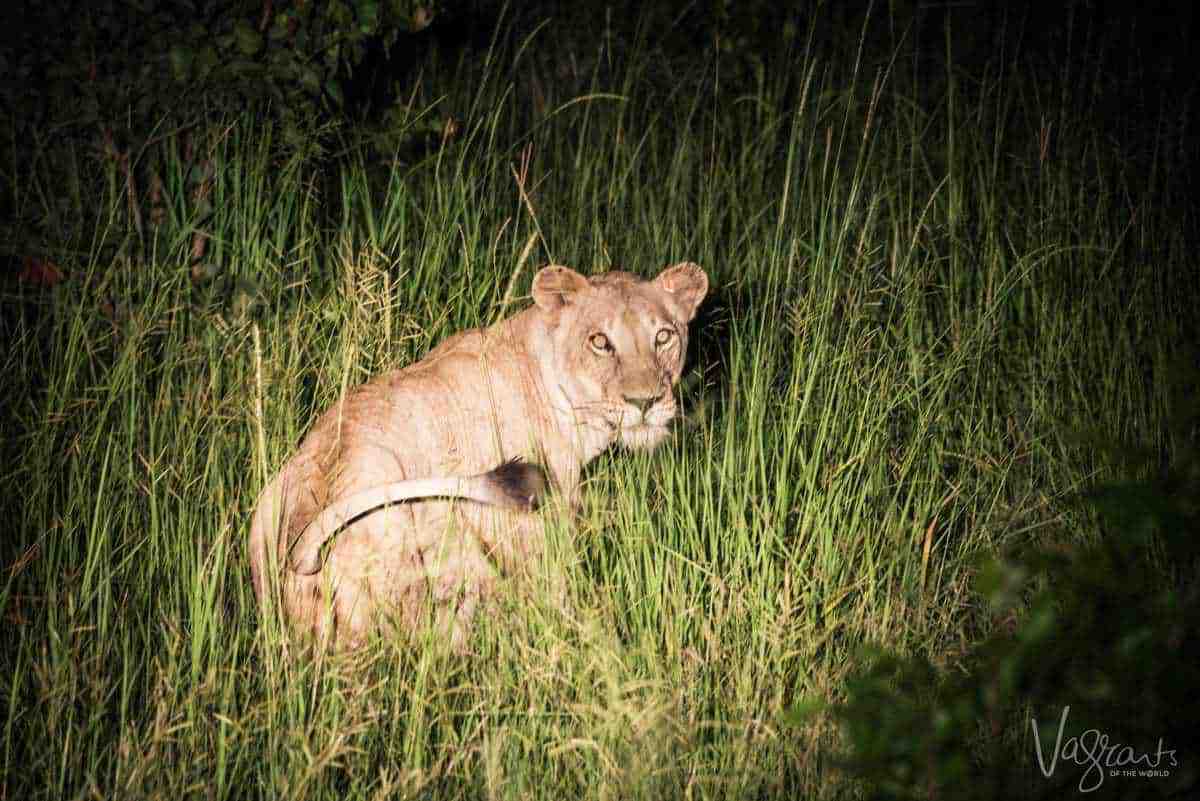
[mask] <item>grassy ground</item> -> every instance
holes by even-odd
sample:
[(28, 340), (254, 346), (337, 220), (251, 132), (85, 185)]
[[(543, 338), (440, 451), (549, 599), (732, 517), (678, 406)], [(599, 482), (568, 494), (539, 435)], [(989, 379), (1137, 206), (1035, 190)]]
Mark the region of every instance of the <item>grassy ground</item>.
[[(949, 71), (920, 77), (906, 58), (867, 62), (854, 52), (827, 58), (797, 41), (789, 61), (731, 72), (700, 54), (685, 70), (647, 48), (592, 42), (585, 58), (555, 56), (544, 31), (486, 61), (434, 65), (419, 94), (460, 127), (453, 141), (395, 169), (370, 156), (294, 154), (244, 118), (213, 139), (212, 216), (200, 220), (179, 160), (166, 162), (166, 217), (157, 240), (128, 234), (121, 185), (78, 203), (94, 217), (55, 257), (70, 279), (49, 292), (6, 283), (4, 528), (0, 582), (0, 797), (546, 798), (761, 798), (854, 793), (829, 765), (839, 741), (831, 723), (789, 728), (781, 716), (799, 698), (836, 699), (864, 644), (929, 653), (948, 664), (992, 624), (969, 591), (973, 559), (1009, 543), (1096, 533), (1063, 499), (1113, 469), (1075, 434), (1085, 430), (1165, 448), (1168, 367), (1196, 304), (1166, 132), (1136, 152), (1110, 138), (1081, 86), (1049, 84), (1001, 61), (969, 81)], [(450, 331), (500, 318), (520, 299), (536, 266), (554, 260), (591, 272), (618, 265), (646, 274), (684, 258), (706, 266), (714, 289), (697, 323), (683, 395), (689, 421), (655, 455), (606, 454), (590, 469), (588, 503), (574, 533), (551, 532), (573, 589), (570, 614), (543, 602), (481, 620), (466, 658), (427, 642), (379, 642), (351, 658), (284, 659), (279, 631), (257, 614), (243, 545), (253, 498), (321, 409), (371, 374), (410, 363)], [(196, 282), (187, 259), (195, 225), (210, 235), (205, 261), (221, 271), (208, 285)], [(33, 183), (10, 191), (34, 205), (51, 189)]]

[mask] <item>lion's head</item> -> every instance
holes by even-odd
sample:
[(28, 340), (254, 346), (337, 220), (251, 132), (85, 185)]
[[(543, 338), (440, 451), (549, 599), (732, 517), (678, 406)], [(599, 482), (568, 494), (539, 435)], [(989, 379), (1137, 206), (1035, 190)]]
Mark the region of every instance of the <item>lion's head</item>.
[(618, 441), (629, 448), (651, 448), (663, 440), (678, 409), (672, 388), (681, 377), (688, 338), (688, 325), (708, 290), (708, 279), (699, 265), (683, 263), (665, 269), (649, 282), (619, 270), (588, 278), (562, 265), (544, 267), (534, 278), (532, 293), (536, 305), (546, 314), (553, 345), (552, 373), (575, 418), (576, 425), (589, 429), (602, 441)]

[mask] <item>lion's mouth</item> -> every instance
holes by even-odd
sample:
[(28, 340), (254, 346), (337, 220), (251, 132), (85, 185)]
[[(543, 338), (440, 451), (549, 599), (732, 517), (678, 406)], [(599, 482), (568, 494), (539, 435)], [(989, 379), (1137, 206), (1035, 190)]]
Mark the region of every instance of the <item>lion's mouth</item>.
[(661, 442), (669, 433), (669, 424), (674, 416), (674, 409), (665, 404), (658, 404), (645, 410), (626, 404), (619, 408), (618, 414), (612, 422), (618, 433), (618, 440), (625, 447), (637, 450), (653, 448)]
[(668, 434), (668, 428), (664, 425), (656, 425), (643, 421), (635, 424), (622, 426), (620, 430), (620, 440), (623, 445), (631, 449), (639, 450), (652, 448), (659, 444)]

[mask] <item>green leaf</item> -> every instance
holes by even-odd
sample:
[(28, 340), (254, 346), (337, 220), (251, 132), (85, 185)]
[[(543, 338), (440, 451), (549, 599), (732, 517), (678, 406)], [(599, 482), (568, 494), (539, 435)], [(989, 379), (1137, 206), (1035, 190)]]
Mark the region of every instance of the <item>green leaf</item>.
[(255, 61), (248, 59), (235, 59), (228, 64), (228, 69), (230, 74), (244, 80), (257, 78), (265, 71), (265, 67), (261, 64)]
[(194, 53), (190, 48), (180, 45), (176, 45), (171, 48), (169, 55), (169, 59), (173, 76), (176, 81), (183, 82), (188, 79), (191, 67), (194, 60)]
[(202, 80), (207, 79), (220, 62), (219, 56), (215, 47), (208, 45), (203, 48), (196, 54), (195, 63), (195, 68), (196, 76)]
[(340, 107), (344, 101), (341, 84), (335, 77), (332, 76), (326, 80), (325, 87), (325, 94), (335, 105)]
[(305, 65), (300, 69), (296, 79), (298, 84), (311, 95), (318, 95), (321, 85), (321, 79), (316, 69), (309, 65)]
[(988, 601), (994, 614), (1008, 610), (1018, 603), (1030, 577), (1028, 572), (1024, 566), (995, 559), (984, 562), (975, 579), (975, 590)]
[(379, 6), (377, 0), (364, 0), (358, 4), (358, 28), (362, 35), (367, 36), (371, 36), (377, 32), (379, 25)]
[(258, 53), (263, 47), (263, 36), (248, 23), (245, 19), (237, 21), (234, 31), (238, 50), (245, 56), (252, 56)]

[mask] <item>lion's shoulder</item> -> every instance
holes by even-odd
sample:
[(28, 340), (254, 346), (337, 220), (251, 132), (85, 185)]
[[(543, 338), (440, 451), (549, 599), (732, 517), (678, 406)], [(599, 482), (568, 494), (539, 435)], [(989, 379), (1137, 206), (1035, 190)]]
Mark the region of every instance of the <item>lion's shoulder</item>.
[(541, 356), (542, 342), (539, 337), (529, 335), (535, 309), (528, 309), (488, 327), (471, 328), (449, 335), (412, 366), (419, 369), (430, 368), (446, 362), (465, 361), (481, 358), (502, 362)]
[(472, 328), (451, 334), (432, 348), (421, 361), (416, 363), (418, 365), (430, 362), (452, 353), (475, 354), (481, 353), (486, 346), (483, 328)]

